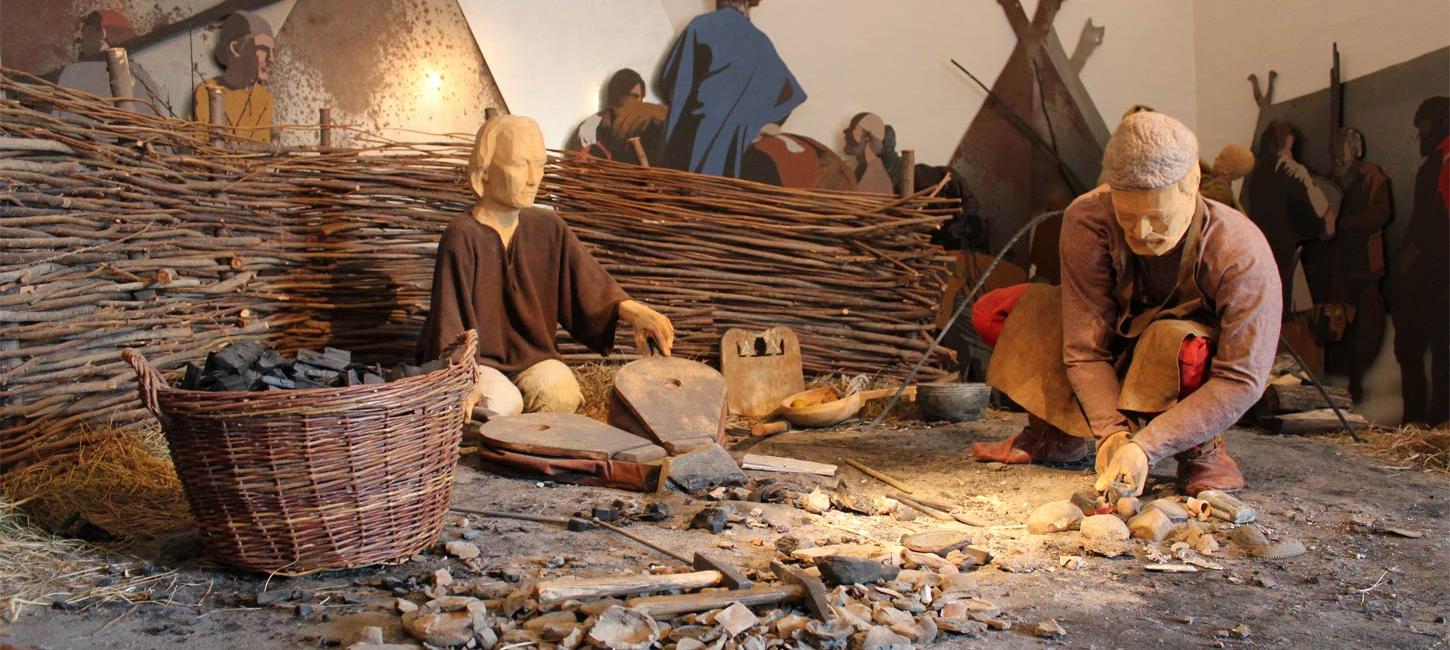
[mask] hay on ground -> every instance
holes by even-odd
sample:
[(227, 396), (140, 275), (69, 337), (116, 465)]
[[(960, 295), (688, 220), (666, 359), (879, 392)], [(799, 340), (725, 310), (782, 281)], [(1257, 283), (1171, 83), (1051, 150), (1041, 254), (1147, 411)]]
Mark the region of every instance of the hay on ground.
[(0, 483), (4, 495), (14, 504), (22, 507), (35, 525), (50, 531), (65, 532), (87, 522), (124, 541), (154, 538), (187, 530), (193, 525), (181, 487), (158, 426), (153, 421), (149, 426), (124, 429), (90, 428), (78, 434), (84, 442), (71, 451), (10, 472)]
[(1365, 443), (1356, 443), (1347, 435), (1338, 436), (1335, 440), (1356, 447), (1373, 457), (1399, 465), (1443, 473), (1450, 473), (1450, 427), (1426, 428), (1415, 426), (1396, 428), (1375, 428), (1359, 432)]

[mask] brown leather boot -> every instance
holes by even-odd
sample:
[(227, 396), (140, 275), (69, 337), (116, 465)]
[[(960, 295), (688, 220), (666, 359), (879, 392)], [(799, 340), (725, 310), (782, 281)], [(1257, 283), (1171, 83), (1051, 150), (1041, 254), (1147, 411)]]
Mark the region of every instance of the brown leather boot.
[(1193, 496), (1204, 490), (1213, 489), (1229, 492), (1240, 490), (1245, 486), (1244, 478), (1237, 464), (1226, 450), (1224, 437), (1220, 435), (1207, 442), (1177, 455), (1178, 465), (1177, 475), (1184, 488), (1186, 494)]
[(1027, 426), (1020, 432), (1005, 440), (988, 443), (974, 443), (972, 450), (973, 455), (978, 461), (1012, 464), (1043, 463), (1063, 464), (1072, 463), (1085, 459), (1093, 449), (1091, 441), (1068, 434), (1029, 413)]

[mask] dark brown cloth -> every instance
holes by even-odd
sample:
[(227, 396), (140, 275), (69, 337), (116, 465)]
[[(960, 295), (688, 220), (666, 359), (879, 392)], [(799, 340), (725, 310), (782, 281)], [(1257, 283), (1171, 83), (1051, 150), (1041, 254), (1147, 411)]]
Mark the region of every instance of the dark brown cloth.
[(466, 214), (454, 218), (440, 239), (434, 271), (430, 311), (419, 339), (418, 354), (419, 361), (433, 358), (463, 331), (476, 328), (479, 337), (478, 362), (512, 375), (541, 361), (560, 358), (555, 338), (560, 325), (578, 341), (603, 355), (612, 347), (617, 321), (617, 306), (629, 297), (588, 252), (560, 218), (548, 209), (528, 208), (520, 212), (518, 225), (506, 250), (497, 231)]
[[(1153, 463), (1207, 441), (1237, 421), (1261, 396), (1277, 349), (1281, 309), (1278, 271), (1264, 236), (1243, 214), (1215, 201), (1206, 201), (1203, 227), (1197, 238), (1197, 261), (1190, 277), (1203, 303), (1193, 314), (1162, 316), (1204, 321), (1219, 332), (1209, 378), (1204, 385), (1151, 421), (1133, 437)], [(1115, 366), (1127, 343), (1116, 331), (1123, 310), (1115, 296), (1125, 277), (1132, 277), (1138, 298), (1152, 304), (1165, 297), (1152, 294), (1174, 290), (1179, 269), (1178, 251), (1162, 258), (1138, 258), (1127, 246), (1112, 207), (1108, 188), (1103, 186), (1075, 200), (1065, 213), (1061, 240), (1063, 352), (1069, 380), (1096, 437), (1129, 429), (1127, 417), (1119, 408), (1121, 385)]]

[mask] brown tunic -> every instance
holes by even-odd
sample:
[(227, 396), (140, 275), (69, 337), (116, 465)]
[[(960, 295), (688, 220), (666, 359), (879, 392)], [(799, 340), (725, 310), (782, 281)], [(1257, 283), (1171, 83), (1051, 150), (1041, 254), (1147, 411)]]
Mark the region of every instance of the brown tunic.
[[(1208, 201), (1193, 278), (1219, 336), (1206, 383), (1153, 420), (1133, 437), (1153, 463), (1207, 441), (1237, 421), (1261, 397), (1277, 348), (1281, 309), (1278, 271), (1263, 235), (1243, 214), (1215, 201)], [(1129, 429), (1127, 417), (1118, 408), (1121, 385), (1114, 365), (1125, 345), (1115, 334), (1121, 309), (1113, 296), (1125, 274), (1133, 274), (1133, 286), (1154, 304), (1175, 287), (1181, 250), (1160, 258), (1135, 256), (1127, 246), (1112, 207), (1108, 188), (1104, 185), (1078, 198), (1066, 211), (1061, 238), (1063, 353), (1069, 380), (1096, 437)]]
[(497, 231), (466, 214), (454, 218), (439, 241), (432, 286), (431, 309), (418, 342), (419, 361), (432, 360), (463, 331), (476, 328), (479, 337), (478, 362), (510, 375), (540, 362), (560, 358), (555, 338), (560, 325), (578, 341), (601, 353), (607, 353), (614, 342), (618, 304), (629, 297), (594, 259), (560, 218), (548, 209), (530, 208), (520, 211), (518, 225), (506, 250)]

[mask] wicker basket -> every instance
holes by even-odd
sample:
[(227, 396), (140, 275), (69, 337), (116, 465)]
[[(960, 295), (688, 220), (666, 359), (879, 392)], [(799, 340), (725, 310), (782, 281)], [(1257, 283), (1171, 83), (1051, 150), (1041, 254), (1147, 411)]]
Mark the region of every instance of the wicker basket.
[(476, 332), (468, 330), (446, 354), (451, 364), (437, 371), (384, 384), (307, 390), (258, 392), (207, 392), (173, 389), (137, 350), (126, 349), (122, 357), (137, 371), (142, 402), (159, 419), (205, 549), (218, 561), (241, 568), (291, 575), (398, 561), (429, 547), (439, 536), (449, 504), (464, 417), (463, 400), (475, 381)]

